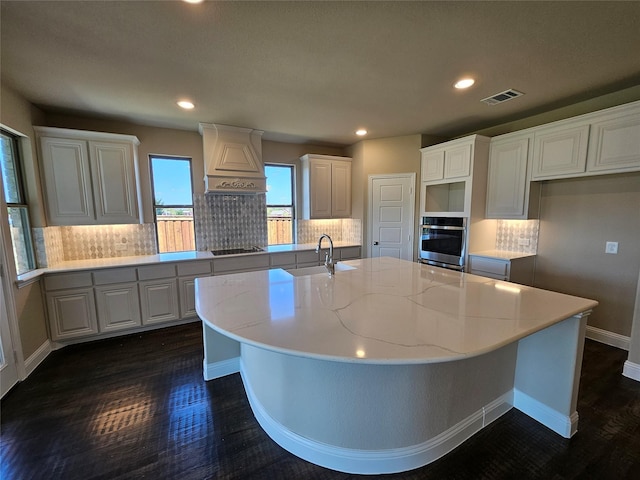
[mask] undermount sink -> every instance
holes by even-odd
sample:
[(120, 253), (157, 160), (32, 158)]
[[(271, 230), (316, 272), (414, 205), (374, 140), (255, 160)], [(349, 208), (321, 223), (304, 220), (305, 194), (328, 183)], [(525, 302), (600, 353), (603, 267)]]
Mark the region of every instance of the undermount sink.
[[(294, 276), (306, 276), (311, 275), (324, 274), (328, 275), (328, 271), (324, 265), (316, 266), (294, 269), (287, 269), (286, 271), (290, 274)], [(342, 271), (354, 270), (356, 267), (351, 266), (341, 263), (335, 263), (335, 270), (336, 274)]]

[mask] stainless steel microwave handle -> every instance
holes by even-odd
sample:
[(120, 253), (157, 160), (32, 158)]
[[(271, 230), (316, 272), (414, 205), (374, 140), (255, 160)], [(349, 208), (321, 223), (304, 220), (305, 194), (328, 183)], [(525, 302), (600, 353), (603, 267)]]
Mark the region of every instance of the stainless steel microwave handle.
[(426, 229), (441, 230), (446, 230), (461, 231), (465, 230), (465, 227), (451, 226), (440, 226), (426, 225), (422, 225), (422, 228)]

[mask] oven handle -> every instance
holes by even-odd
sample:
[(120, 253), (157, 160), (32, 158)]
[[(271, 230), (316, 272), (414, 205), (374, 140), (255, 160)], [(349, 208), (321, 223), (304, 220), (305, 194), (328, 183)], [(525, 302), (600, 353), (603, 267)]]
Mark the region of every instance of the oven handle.
[(461, 231), (465, 230), (466, 227), (451, 226), (438, 226), (426, 225), (422, 225), (423, 230), (424, 229), (443, 230), (448, 230)]

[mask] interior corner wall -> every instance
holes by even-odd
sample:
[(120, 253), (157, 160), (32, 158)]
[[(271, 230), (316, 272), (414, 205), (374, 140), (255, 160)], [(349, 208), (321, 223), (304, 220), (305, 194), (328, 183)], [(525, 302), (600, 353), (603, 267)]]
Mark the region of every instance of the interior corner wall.
[[(597, 300), (599, 304), (589, 318), (589, 326), (630, 337), (633, 320), (640, 263), (640, 172), (630, 173), (548, 181), (543, 183), (541, 192), (540, 227), (534, 286)], [(618, 254), (605, 254), (606, 241), (618, 242)]]
[[(39, 175), (35, 158), (35, 135), (32, 126), (39, 123), (43, 120), (43, 113), (2, 83), (0, 87), (0, 123), (28, 137), (27, 143), (31, 146), (28, 161), (25, 157), (24, 173), (31, 217), (32, 226), (44, 225), (44, 213), (42, 205)], [(20, 341), (23, 359), (27, 359), (33, 354), (44, 344), (48, 342), (48, 334), (45, 311), (43, 306), (40, 282), (38, 281), (18, 289), (12, 280), (11, 282), (20, 338), (15, 340)], [(7, 277), (13, 279), (17, 277), (15, 265), (10, 261), (7, 265), (8, 272)], [(12, 251), (11, 243), (9, 238), (3, 238), (4, 245), (8, 253)], [(3, 226), (4, 235), (8, 236), (9, 227), (8, 223)], [(7, 222), (5, 214), (0, 217), (2, 222)], [(7, 254), (10, 259), (12, 254)]]
[[(368, 176), (375, 174), (408, 173), (416, 173), (416, 182), (420, 182), (420, 162), (421, 134), (369, 140), (365, 140), (351, 147), (350, 151), (353, 159), (352, 172), (353, 218), (360, 218), (362, 222), (363, 244), (363, 254), (369, 257), (370, 251), (368, 247), (371, 243), (369, 237), (368, 212), (369, 207)], [(419, 212), (419, 191), (416, 184), (416, 193), (415, 212)], [(417, 231), (417, 222), (414, 221), (415, 226), (414, 239)], [(412, 250), (416, 251), (415, 242)]]
[(639, 271), (634, 314), (630, 342), (628, 360), (635, 364), (640, 365), (640, 271)]

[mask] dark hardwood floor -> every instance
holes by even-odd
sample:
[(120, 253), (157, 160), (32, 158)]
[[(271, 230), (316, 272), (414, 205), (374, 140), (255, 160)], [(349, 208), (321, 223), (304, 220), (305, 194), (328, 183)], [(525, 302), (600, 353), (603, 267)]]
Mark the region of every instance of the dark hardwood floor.
[(67, 347), (51, 354), (28, 379), (15, 387), (0, 403), (0, 479), (205, 479), (338, 479), (363, 478), (424, 479), (607, 479), (640, 478), (640, 383), (620, 375), (628, 352), (587, 340), (579, 398), (579, 431), (571, 440), (563, 438), (514, 409), (449, 454), (426, 467), (396, 475), (360, 476), (336, 472), (308, 463), (283, 450), (264, 433), (252, 415), (238, 374), (205, 383), (202, 377), (202, 343), (199, 322), (151, 332)]

